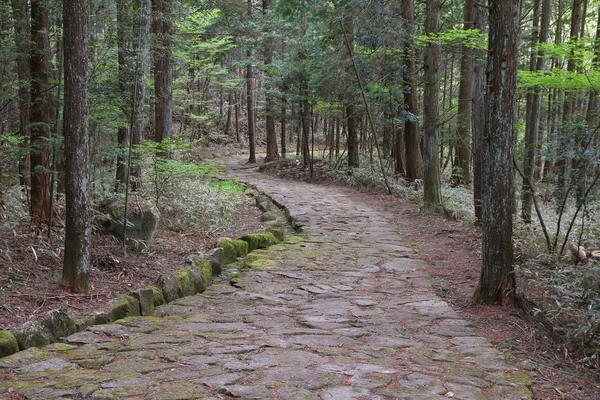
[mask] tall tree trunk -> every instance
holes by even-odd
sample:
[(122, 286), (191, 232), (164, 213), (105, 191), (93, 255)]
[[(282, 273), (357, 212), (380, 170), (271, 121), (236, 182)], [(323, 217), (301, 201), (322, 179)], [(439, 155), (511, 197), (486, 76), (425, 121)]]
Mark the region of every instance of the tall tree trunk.
[[(481, 221), (481, 197), (482, 183), (481, 179), (482, 157), (482, 145), (484, 133), (486, 109), (485, 102), (486, 83), (485, 76), (485, 63), (484, 61), (486, 54), (485, 50), (475, 49), (473, 56), (473, 76), (472, 99), (472, 123), (473, 145), (472, 155), (473, 159), (473, 181), (474, 203), (474, 213), (478, 221)], [(473, 18), (474, 22), (473, 28), (485, 33), (486, 19), (485, 1), (483, 4), (475, 3)]]
[[(12, 0), (12, 5), (15, 37), (15, 41), (17, 53), (16, 61), (17, 65), (17, 72), (19, 83), (19, 89), (18, 93), (19, 101), (19, 134), (25, 138), (24, 146), (29, 143), (30, 129), (30, 105), (31, 101), (30, 82), (30, 20), (28, 10), (28, 2), (25, 0)], [(21, 184), (29, 187), (31, 183), (30, 154), (28, 153), (19, 162), (19, 171)]]
[(50, 160), (50, 148), (47, 140), (51, 125), (51, 115), (52, 97), (50, 87), (51, 69), (49, 59), (50, 48), (48, 36), (49, 29), (47, 0), (31, 0), (31, 18), (32, 22), (31, 31), (31, 97), (32, 101), (30, 121), (32, 125), (31, 130), (31, 214), (33, 223), (39, 225), (48, 220), (50, 203), (50, 176), (49, 172)]
[(359, 167), (359, 152), (358, 129), (358, 120), (356, 114), (356, 108), (353, 102), (353, 99), (348, 99), (346, 105), (346, 115), (347, 137), (348, 161), (348, 166), (354, 168)]
[(237, 143), (241, 143), (240, 130), (239, 121), (240, 123), (240, 107), (237, 94), (236, 92), (235, 99), (234, 111), (235, 119), (235, 125), (234, 123), (235, 129), (236, 139)]
[[(424, 76), (424, 189), (423, 212), (439, 212), (443, 211), (441, 191), (440, 166), (438, 132), (439, 100), (439, 74), (438, 69), (440, 49), (438, 44), (434, 42), (429, 42), (425, 49)], [(429, 0), (426, 7), (425, 30), (425, 35), (434, 35), (438, 33), (440, 22), (440, 0)]]
[[(249, 144), (249, 156), (248, 163), (256, 163), (255, 127), (254, 122), (254, 112), (253, 105), (254, 101), (253, 96), (253, 68), (251, 63), (252, 51), (249, 43), (246, 54), (248, 59), (248, 63), (246, 67), (246, 85), (247, 93), (246, 97), (247, 101), (248, 136)], [(247, 13), (247, 17), (251, 19), (252, 11), (252, 0), (248, 0)]]
[(281, 157), (285, 159), (286, 157), (286, 129), (287, 131), (286, 122), (286, 111), (287, 113), (286, 106), (286, 101), (287, 100), (283, 99), (283, 105), (281, 111), (281, 118), (280, 122), (281, 126)]
[[(523, 164), (523, 173), (530, 183), (534, 183), (534, 177), (538, 146), (538, 142), (541, 108), (541, 88), (536, 87), (528, 97), (528, 114), (526, 118), (526, 133), (524, 146), (525, 150)], [(530, 64), (530, 70), (535, 71), (541, 71), (545, 69), (545, 52), (541, 49), (536, 52), (534, 48), (537, 43), (547, 43), (549, 35), (550, 17), (550, 0), (544, 0), (540, 10), (540, 0), (534, 0), (534, 16), (533, 25), (532, 46)], [(530, 223), (532, 219), (531, 206), (532, 208), (533, 195), (529, 189), (529, 185), (524, 179), (522, 187), (522, 206), (521, 217), (524, 222)], [(538, 25), (540, 18), (541, 22), (539, 29), (539, 40), (537, 31)]]
[(343, 12), (343, 18), (342, 25), (343, 33), (341, 39), (342, 46), (347, 48), (346, 55), (348, 58), (345, 63), (346, 75), (346, 90), (344, 102), (346, 112), (347, 132), (348, 167), (355, 168), (359, 167), (359, 145), (358, 118), (355, 103), (355, 96), (353, 92), (354, 79), (352, 77), (352, 49), (354, 45), (355, 35), (355, 28), (350, 16)]
[(63, 5), (64, 37), (64, 68), (65, 80), (64, 111), (65, 166), (66, 180), (66, 210), (65, 247), (62, 280), (62, 284), (75, 292), (87, 292), (89, 288), (88, 275), (91, 264), (91, 209), (89, 195), (89, 134), (87, 85), (88, 77), (87, 51), (85, 29), (87, 22), (87, 14), (86, 3), (78, 0), (64, 0)]
[[(414, 0), (402, 0), (403, 17), (406, 23), (405, 27), (407, 38), (404, 44), (404, 57), (405, 69), (404, 80), (405, 84), (404, 91), (404, 107), (408, 117), (405, 118), (404, 135), (406, 155), (406, 178), (410, 181), (423, 178), (423, 158), (421, 153), (417, 103), (416, 94), (416, 86), (415, 82), (416, 72), (415, 52), (413, 39), (415, 22), (414, 17)], [(397, 161), (402, 161), (399, 157)], [(397, 153), (397, 157), (401, 156)]]
[(152, 26), (155, 37), (154, 48), (154, 72), (155, 94), (155, 116), (154, 114), (155, 141), (159, 142), (171, 136), (172, 117), (173, 109), (173, 54), (173, 0), (152, 0), (153, 21)]
[[(271, 86), (270, 81), (269, 66), (272, 62), (273, 54), (273, 41), (269, 39), (265, 41), (264, 54), (264, 60), (267, 80), (266, 87), (265, 101), (266, 135), (266, 156), (265, 161), (273, 161), (279, 158), (277, 139), (277, 135), (275, 129), (275, 123), (273, 95), (270, 93)], [(267, 16), (270, 1), (268, 0), (263, 0), (263, 16)]]
[(513, 208), (514, 200), (513, 169), (514, 141), (516, 117), (516, 81), (520, 8), (521, 0), (489, 0), (489, 45), (487, 75), (486, 108), (486, 118), (483, 145), (482, 180), (485, 184), (482, 189), (482, 265), (480, 281), (474, 297), (476, 301), (483, 303), (511, 303), (515, 293), (515, 279), (513, 271)]
[[(457, 134), (458, 138), (456, 148), (456, 158), (457, 162), (453, 171), (453, 184), (458, 185), (465, 185), (469, 184), (471, 180), (470, 173), (471, 149), (471, 135), (472, 101), (471, 101), (473, 81), (472, 48), (463, 44), (461, 47), (461, 56), (459, 93), (457, 123)], [(473, 10), (474, 4), (473, 0), (465, 0), (464, 13), (464, 31), (469, 30), (473, 28)]]
[(233, 102), (233, 97), (232, 92), (230, 89), (228, 92), (228, 96), (227, 103), (228, 101), (225, 129), (225, 136), (229, 136), (230, 127), (231, 125)]

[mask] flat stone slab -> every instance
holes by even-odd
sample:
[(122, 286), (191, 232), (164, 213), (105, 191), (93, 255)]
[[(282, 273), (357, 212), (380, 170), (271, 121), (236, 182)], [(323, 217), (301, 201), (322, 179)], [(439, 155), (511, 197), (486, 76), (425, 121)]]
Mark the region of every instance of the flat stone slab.
[[(478, 337), (471, 326), (433, 291), (424, 262), (414, 258), (415, 252), (404, 246), (393, 225), (368, 205), (353, 199), (350, 191), (342, 188), (280, 180), (259, 174), (251, 169), (231, 168), (231, 177), (253, 184), (287, 208), (303, 225), (303, 231), (295, 240), (259, 252), (269, 263), (269, 270), (240, 269), (235, 288), (224, 278), (201, 295), (187, 297), (157, 308), (154, 314), (111, 325), (95, 326), (65, 339), (66, 343), (19, 353), (0, 361), (0, 399), (10, 391), (12, 398), (45, 399), (58, 398), (115, 399), (211, 399), (348, 400), (494, 399), (515, 400), (532, 399), (527, 378), (484, 338)], [(225, 161), (235, 167), (236, 158)]]

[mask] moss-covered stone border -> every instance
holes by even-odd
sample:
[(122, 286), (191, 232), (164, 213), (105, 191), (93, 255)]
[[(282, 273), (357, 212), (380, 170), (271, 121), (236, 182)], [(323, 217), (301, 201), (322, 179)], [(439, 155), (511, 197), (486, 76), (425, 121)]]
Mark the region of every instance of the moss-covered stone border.
[(61, 310), (52, 310), (46, 313), (40, 322), (29, 321), (13, 329), (0, 331), (0, 359), (30, 348), (42, 347), (57, 342), (62, 338), (84, 330), (91, 326), (111, 323), (130, 316), (151, 315), (156, 307), (166, 304), (179, 298), (204, 292), (211, 283), (214, 276), (220, 274), (222, 266), (234, 263), (254, 250), (267, 248), (285, 240), (286, 232), (290, 227), (297, 233), (301, 228), (285, 207), (257, 188), (246, 184), (248, 195), (255, 197), (256, 205), (263, 213), (263, 220), (268, 227), (266, 232), (245, 235), (237, 239), (219, 238), (215, 248), (205, 253), (188, 257), (185, 267), (178, 270), (171, 276), (160, 276), (155, 285), (150, 285), (132, 292), (128, 295), (117, 296), (108, 310), (98, 311), (89, 316), (70, 316)]

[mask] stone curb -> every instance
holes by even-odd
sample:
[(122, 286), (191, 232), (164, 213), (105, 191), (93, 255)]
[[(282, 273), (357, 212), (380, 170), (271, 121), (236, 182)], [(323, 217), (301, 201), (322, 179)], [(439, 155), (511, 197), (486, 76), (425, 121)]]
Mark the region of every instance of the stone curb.
[(222, 266), (236, 262), (238, 258), (247, 256), (252, 250), (265, 248), (283, 241), (286, 235), (285, 227), (291, 225), (296, 232), (300, 228), (283, 205), (278, 204), (269, 196), (252, 186), (242, 182), (247, 188), (249, 195), (255, 197), (257, 206), (263, 213), (261, 218), (268, 227), (266, 232), (245, 235), (238, 239), (219, 238), (214, 248), (205, 253), (188, 256), (185, 262), (186, 266), (178, 270), (171, 276), (159, 276), (156, 285), (150, 285), (132, 292), (128, 295), (119, 295), (114, 300), (114, 305), (106, 311), (98, 311), (88, 316), (70, 316), (60, 309), (48, 311), (40, 321), (30, 321), (10, 330), (0, 330), (0, 359), (32, 347), (41, 347), (57, 342), (62, 338), (84, 330), (93, 325), (104, 325), (129, 316), (150, 315), (156, 307), (173, 301), (180, 298), (204, 292), (211, 282), (213, 277), (221, 273)]

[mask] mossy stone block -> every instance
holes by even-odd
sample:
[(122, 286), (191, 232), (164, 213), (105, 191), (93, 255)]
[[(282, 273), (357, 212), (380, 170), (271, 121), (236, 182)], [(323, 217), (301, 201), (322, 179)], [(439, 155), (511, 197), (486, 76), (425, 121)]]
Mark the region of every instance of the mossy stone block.
[(227, 238), (219, 238), (217, 242), (217, 247), (221, 249), (219, 256), (219, 260), (221, 264), (225, 265), (230, 264), (236, 261), (237, 257), (237, 253), (236, 248), (231, 239)]
[(209, 271), (203, 271), (195, 267), (193, 268), (184, 268), (177, 271), (175, 275), (178, 290), (180, 297), (190, 296), (205, 291), (209, 283), (204, 274)]
[(273, 221), (277, 220), (277, 214), (274, 212), (270, 212), (270, 211), (262, 214), (260, 218), (262, 222)]
[(157, 285), (162, 291), (163, 296), (166, 302), (169, 303), (179, 298), (180, 297), (178, 289), (177, 281), (176, 281), (175, 277), (160, 275), (157, 281)]
[(154, 304), (154, 291), (150, 288), (143, 288), (131, 293), (136, 298), (140, 305), (140, 313), (145, 316), (149, 315), (153, 312), (155, 307)]
[(140, 305), (138, 301), (132, 296), (118, 296), (115, 300), (115, 304), (111, 308), (109, 312), (110, 320), (114, 321), (130, 316), (140, 316)]
[(247, 255), (249, 251), (249, 246), (247, 242), (243, 240), (237, 239), (232, 241), (235, 247), (236, 251), (237, 257), (243, 257)]
[(198, 270), (204, 279), (205, 283), (208, 285), (212, 281), (212, 277), (214, 272), (213, 265), (209, 260), (198, 258), (194, 258), (193, 263), (194, 267)]
[(95, 316), (72, 316), (71, 319), (73, 322), (75, 326), (76, 330), (76, 332), (80, 332), (86, 329), (95, 323)]
[(0, 358), (2, 358), (13, 354), (19, 351), (19, 347), (18, 343), (16, 339), (10, 331), (0, 331)]
[(11, 332), (16, 339), (21, 350), (24, 350), (33, 347), (42, 347), (55, 341), (51, 334), (40, 322), (29, 321), (27, 322), (11, 331)]
[(192, 271), (186, 268), (178, 270), (175, 274), (175, 278), (177, 283), (179, 297), (184, 297), (193, 295), (196, 293), (195, 291)]
[(109, 313), (102, 311), (97, 311), (93, 316), (93, 325), (102, 325), (110, 323), (111, 321)]
[(265, 212), (270, 211), (276, 208), (275, 206), (269, 198), (265, 195), (260, 194), (256, 196), (256, 205), (261, 211)]
[(47, 312), (42, 320), (42, 324), (51, 334), (55, 338), (60, 338), (69, 336), (73, 334), (77, 331), (77, 327), (71, 318), (62, 310), (57, 309)]
[(285, 233), (284, 229), (280, 228), (272, 227), (267, 229), (268, 230), (266, 231), (272, 233), (277, 239), (277, 240), (281, 242), (284, 241), (285, 237)]
[(163, 305), (167, 303), (163, 294), (163, 292), (160, 288), (151, 285), (146, 287), (146, 289), (150, 289), (152, 291), (153, 297), (153, 303), (154, 307), (159, 307), (157, 306)]
[(262, 248), (266, 248), (270, 246), (279, 242), (273, 233), (268, 232), (266, 233), (248, 234), (241, 237), (240, 239), (248, 243), (248, 250), (251, 251)]

